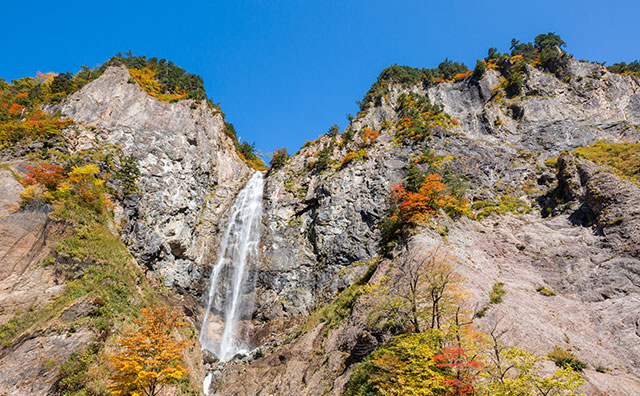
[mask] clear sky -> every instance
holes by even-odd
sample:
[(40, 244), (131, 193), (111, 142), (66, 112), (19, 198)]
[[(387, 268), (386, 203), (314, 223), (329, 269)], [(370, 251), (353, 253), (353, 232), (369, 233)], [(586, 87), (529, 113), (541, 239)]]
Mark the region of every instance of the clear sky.
[(307, 140), (313, 140), (336, 122), (343, 129), (347, 122), (344, 114), (357, 112), (356, 100), (360, 100), (383, 68), (394, 63), (419, 67), (435, 67), (445, 58), (466, 63), (470, 68), (492, 46), (507, 52), (512, 37), (531, 42), (538, 33), (555, 32), (567, 42), (567, 50), (577, 58), (607, 62), (630, 61), (640, 58), (640, 2), (636, 0), (618, 0), (614, 2), (561, 0), (513, 1), (342, 0), (164, 1), (102, 1), (28, 2), (12, 1), (3, 3), (3, 36), (0, 63), (0, 76), (6, 80), (35, 75), (36, 71), (75, 72), (83, 65), (98, 66), (118, 51), (168, 59), (190, 72), (202, 75), (210, 99), (220, 104), (242, 139), (253, 143), (264, 153), (286, 146), (292, 154)]

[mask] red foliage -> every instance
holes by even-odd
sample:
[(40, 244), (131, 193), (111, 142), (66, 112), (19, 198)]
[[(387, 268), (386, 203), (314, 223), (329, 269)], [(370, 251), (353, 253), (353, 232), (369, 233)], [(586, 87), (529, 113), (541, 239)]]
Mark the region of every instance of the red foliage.
[(472, 371), (480, 368), (483, 364), (480, 362), (468, 358), (466, 351), (462, 348), (443, 348), (440, 354), (437, 355), (432, 358), (437, 364), (435, 366), (451, 370), (451, 376), (444, 379), (447, 384), (447, 395), (456, 396), (465, 396), (474, 395)]
[(20, 182), (25, 186), (39, 184), (52, 191), (56, 189), (58, 184), (63, 177), (63, 168), (60, 166), (43, 162), (39, 167), (30, 166), (26, 166), (29, 175)]
[(403, 221), (414, 223), (418, 223), (430, 217), (438, 216), (437, 210), (442, 208), (453, 198), (447, 195), (445, 191), (446, 187), (442, 181), (442, 177), (437, 174), (431, 174), (425, 178), (425, 180), (419, 191), (415, 193), (406, 190), (402, 183), (392, 186), (392, 196), (397, 203), (399, 203), (400, 217)]

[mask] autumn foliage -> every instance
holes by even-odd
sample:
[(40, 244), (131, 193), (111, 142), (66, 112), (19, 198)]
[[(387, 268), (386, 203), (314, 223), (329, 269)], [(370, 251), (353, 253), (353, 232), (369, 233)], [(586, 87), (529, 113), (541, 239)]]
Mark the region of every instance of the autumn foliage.
[(459, 202), (456, 198), (449, 194), (441, 176), (438, 174), (431, 174), (426, 177), (421, 187), (417, 192), (412, 192), (407, 190), (402, 183), (392, 186), (392, 197), (398, 205), (400, 220), (413, 224), (420, 224), (432, 217), (440, 216), (439, 209), (451, 206), (456, 206)]
[(179, 341), (174, 338), (173, 331), (186, 323), (181, 322), (177, 313), (164, 307), (142, 308), (143, 318), (136, 321), (138, 330), (129, 329), (121, 338), (116, 340), (123, 352), (109, 357), (117, 373), (111, 379), (112, 385), (107, 386), (112, 395), (156, 396), (165, 385), (182, 378), (188, 371), (182, 364), (182, 355), (185, 348), (193, 343), (189, 341)]
[(362, 136), (362, 141), (365, 146), (369, 146), (373, 144), (380, 135), (380, 132), (378, 131), (367, 128), (364, 132)]
[(38, 166), (33, 166), (27, 165), (26, 167), (28, 171), (27, 176), (20, 182), (24, 186), (28, 186), (37, 184), (41, 184), (50, 191), (55, 190), (63, 177), (63, 167), (53, 164), (43, 162)]

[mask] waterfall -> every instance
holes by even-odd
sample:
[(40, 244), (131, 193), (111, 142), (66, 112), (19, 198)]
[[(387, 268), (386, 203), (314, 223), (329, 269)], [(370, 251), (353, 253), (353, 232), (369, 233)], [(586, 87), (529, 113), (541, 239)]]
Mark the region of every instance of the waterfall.
[(240, 192), (232, 206), (229, 219), (219, 247), (218, 257), (211, 273), (206, 309), (200, 333), (200, 342), (203, 350), (212, 351), (222, 362), (227, 361), (239, 352), (249, 349), (246, 335), (237, 328), (240, 320), (250, 320), (252, 312), (255, 282), (249, 270), (252, 264), (257, 263), (262, 211), (263, 179), (262, 173), (256, 172)]

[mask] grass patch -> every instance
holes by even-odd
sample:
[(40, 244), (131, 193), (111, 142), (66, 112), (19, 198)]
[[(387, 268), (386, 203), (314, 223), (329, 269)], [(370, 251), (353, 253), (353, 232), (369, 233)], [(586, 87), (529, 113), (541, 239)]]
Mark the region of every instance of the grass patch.
[(491, 291), (489, 295), (489, 301), (478, 311), (473, 316), (480, 318), (486, 315), (486, 313), (491, 307), (491, 305), (500, 304), (503, 300), (503, 296), (506, 295), (506, 291), (504, 289), (504, 283), (500, 282), (494, 284)]
[(550, 297), (551, 296), (555, 296), (556, 294), (553, 290), (544, 286), (538, 286), (535, 290), (544, 296)]
[(300, 329), (302, 334), (309, 332), (321, 323), (328, 323), (327, 331), (339, 324), (342, 320), (350, 315), (353, 307), (357, 299), (364, 291), (364, 287), (368, 282), (377, 268), (378, 259), (374, 259), (369, 265), (367, 272), (351, 286), (344, 290), (330, 303), (314, 311)]
[(577, 148), (574, 152), (577, 156), (591, 161), (599, 165), (608, 166), (619, 176), (640, 186), (640, 143), (610, 143), (605, 141), (601, 141), (591, 146)]
[(587, 364), (581, 361), (574, 355), (570, 351), (562, 349), (556, 346), (549, 355), (548, 354), (549, 359), (553, 360), (557, 366), (562, 368), (569, 369), (574, 371), (581, 372), (588, 367)]

